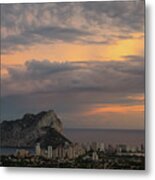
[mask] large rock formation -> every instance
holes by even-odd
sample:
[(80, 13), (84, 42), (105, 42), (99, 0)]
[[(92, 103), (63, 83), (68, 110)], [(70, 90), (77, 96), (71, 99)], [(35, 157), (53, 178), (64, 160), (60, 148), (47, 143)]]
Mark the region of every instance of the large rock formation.
[(0, 124), (1, 136), (1, 146), (4, 147), (34, 147), (37, 142), (41, 142), (41, 146), (46, 146), (51, 145), (56, 147), (56, 146), (60, 144), (64, 144), (66, 142), (71, 143), (68, 139), (64, 137), (62, 133), (63, 129), (62, 124), (60, 120), (56, 115), (54, 111), (50, 110), (50, 111), (40, 113), (35, 115), (33, 114), (25, 114), (22, 119), (18, 119), (13, 121), (4, 121)]

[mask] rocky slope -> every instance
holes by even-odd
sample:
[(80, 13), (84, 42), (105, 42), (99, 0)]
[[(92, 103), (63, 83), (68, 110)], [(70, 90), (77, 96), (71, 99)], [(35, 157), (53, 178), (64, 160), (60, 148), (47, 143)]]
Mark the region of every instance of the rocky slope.
[(62, 124), (60, 120), (57, 116), (54, 111), (51, 110), (46, 112), (45, 111), (35, 115), (33, 114), (25, 114), (22, 119), (19, 119), (11, 121), (4, 121), (0, 124), (1, 136), (1, 146), (4, 147), (34, 147), (37, 142), (41, 142), (41, 146), (45, 146), (52, 145), (53, 147), (66, 142), (71, 143), (68, 139), (64, 137), (62, 133), (63, 129)]

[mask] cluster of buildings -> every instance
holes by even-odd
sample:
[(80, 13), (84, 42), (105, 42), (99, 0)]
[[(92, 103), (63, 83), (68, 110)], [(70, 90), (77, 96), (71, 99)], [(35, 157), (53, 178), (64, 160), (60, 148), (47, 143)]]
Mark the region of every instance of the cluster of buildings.
[[(87, 159), (89, 155), (89, 159), (91, 159), (95, 161), (98, 161), (99, 159), (99, 154), (102, 152), (106, 154), (126, 155), (129, 155), (134, 156), (132, 155), (140, 156), (144, 156), (144, 147), (143, 145), (139, 146), (131, 146), (123, 144), (119, 144), (115, 146), (110, 145), (106, 145), (103, 143), (95, 142), (83, 144), (76, 143), (72, 143), (70, 144), (66, 142), (64, 145), (60, 145), (55, 148), (54, 148), (50, 145), (46, 148), (41, 148), (40, 143), (37, 143), (35, 147), (35, 156), (40, 156), (44, 157), (48, 159), (57, 160), (70, 160), (75, 159), (82, 155)], [(24, 149), (19, 149), (21, 150), (17, 150), (15, 155), (22, 158), (30, 156), (30, 152), (29, 151)]]
[(48, 146), (48, 148), (47, 149), (43, 149), (41, 148), (39, 143), (37, 143), (35, 150), (35, 155), (37, 156), (41, 156), (45, 157), (49, 159), (74, 159), (85, 153), (85, 149), (80, 145), (76, 143), (74, 144), (70, 144), (66, 143), (65, 145), (60, 145), (56, 148), (53, 149), (52, 146)]
[(35, 151), (35, 155), (37, 156), (41, 156), (45, 157), (49, 159), (57, 159), (61, 160), (68, 159), (74, 159), (82, 155), (87, 155), (88, 157), (88, 152), (91, 152), (91, 159), (95, 161), (97, 161), (99, 160), (99, 156), (98, 156), (100, 152), (109, 153), (114, 153), (118, 155), (135, 155), (144, 156), (144, 147), (143, 145), (139, 146), (130, 146), (123, 144), (119, 144), (115, 146), (107, 145), (107, 147), (104, 143), (92, 142), (93, 143), (80, 144), (76, 143), (68, 144), (70, 143), (65, 143), (65, 145), (60, 145), (56, 148), (52, 148), (52, 146), (48, 146), (48, 148), (47, 149), (43, 149), (41, 148), (39, 143), (36, 144)]
[(143, 156), (144, 158), (144, 153), (145, 149), (144, 151), (144, 145), (138, 146), (129, 146), (122, 144), (116, 146), (117, 154), (118, 155), (128, 155), (133, 156), (134, 155), (139, 156)]

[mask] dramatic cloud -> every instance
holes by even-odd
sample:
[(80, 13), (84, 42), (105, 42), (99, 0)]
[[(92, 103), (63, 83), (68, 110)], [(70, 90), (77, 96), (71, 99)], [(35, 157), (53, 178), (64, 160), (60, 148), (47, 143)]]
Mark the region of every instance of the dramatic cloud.
[[(61, 42), (84, 43), (88, 44), (105, 45), (110, 43), (114, 43), (117, 39), (128, 39), (133, 38), (132, 33), (143, 32), (144, 20), (144, 1), (132, 1), (120, 2), (116, 1), (116, 2), (89, 2), (79, 3), (57, 3), (35, 4), (2, 4), (1, 7), (2, 14), (1, 21), (2, 43), (2, 53), (6, 54), (7, 53), (13, 52), (13, 50), (23, 50), (23, 48), (40, 43), (40, 44)], [(118, 35), (119, 32), (127, 34), (125, 35)], [(111, 29), (111, 32), (108, 30)]]
[(17, 35), (12, 35), (5, 37), (7, 38), (2, 38), (2, 47), (3, 53), (8, 53), (6, 52), (10, 51), (23, 48), (23, 46), (28, 46), (33, 45), (37, 43), (42, 43), (46, 44), (51, 43), (53, 44), (56, 41), (62, 41), (66, 42), (75, 41), (79, 39), (81, 38), (79, 37), (91, 35), (91, 33), (84, 31), (76, 29), (70, 28), (52, 27), (42, 27), (32, 31), (25, 31), (24, 33)]
[(32, 60), (25, 63), (25, 66), (17, 67), (8, 67), (8, 71), (9, 77), (1, 79), (4, 86), (5, 90), (2, 89), (2, 94), (6, 96), (12, 94), (34, 93), (41, 92), (45, 93), (48, 92), (95, 92), (122, 93), (120, 92), (135, 93), (142, 93), (144, 86), (144, 62), (141, 57), (130, 56), (125, 58), (130, 60), (115, 62), (116, 61), (101, 62), (97, 61), (81, 62), (71, 62), (61, 63), (51, 62), (47, 60), (42, 61)]
[[(65, 127), (94, 127), (94, 118), (96, 121), (96, 127), (100, 127), (102, 125), (106, 127), (124, 127), (122, 126), (130, 127), (127, 123), (131, 117), (134, 122), (130, 125), (135, 124), (136, 127), (143, 128), (143, 124), (139, 120), (138, 115), (143, 121), (143, 114), (142, 110), (144, 101), (143, 97), (144, 89), (144, 62), (142, 58), (142, 57), (130, 56), (124, 57), (127, 61), (114, 61), (106, 62), (92, 61), (71, 62), (61, 63), (51, 62), (48, 60), (39, 61), (35, 60), (27, 61), (24, 66), (10, 67), (12, 66), (7, 67), (8, 73), (7, 77), (2, 78), (2, 119), (15, 118), (20, 116), (26, 112), (37, 112), (43, 109), (55, 109), (58, 113), (63, 121)], [(125, 120), (120, 123), (120, 120), (125, 116), (121, 112), (125, 107), (126, 115)], [(113, 120), (114, 116), (117, 120), (116, 122)], [(131, 112), (137, 112), (136, 115)]]

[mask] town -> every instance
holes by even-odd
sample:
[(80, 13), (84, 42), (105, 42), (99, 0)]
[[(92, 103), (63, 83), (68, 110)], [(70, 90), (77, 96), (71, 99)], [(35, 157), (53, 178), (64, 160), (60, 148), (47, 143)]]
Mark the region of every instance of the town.
[(145, 162), (144, 145), (136, 146), (131, 146), (123, 144), (113, 145), (107, 145), (101, 142), (102, 143), (95, 142), (83, 144), (75, 143), (71, 143), (71, 144), (66, 141), (64, 145), (60, 145), (55, 148), (49, 145), (47, 148), (42, 148), (39, 142), (36, 145), (34, 154), (30, 153), (27, 149), (17, 149), (15, 154), (9, 155), (1, 155), (1, 161), (3, 166), (9, 166), (32, 167), (43, 167), (64, 168), (81, 168), (104, 169), (133, 169), (142, 170), (146, 168), (144, 166)]

